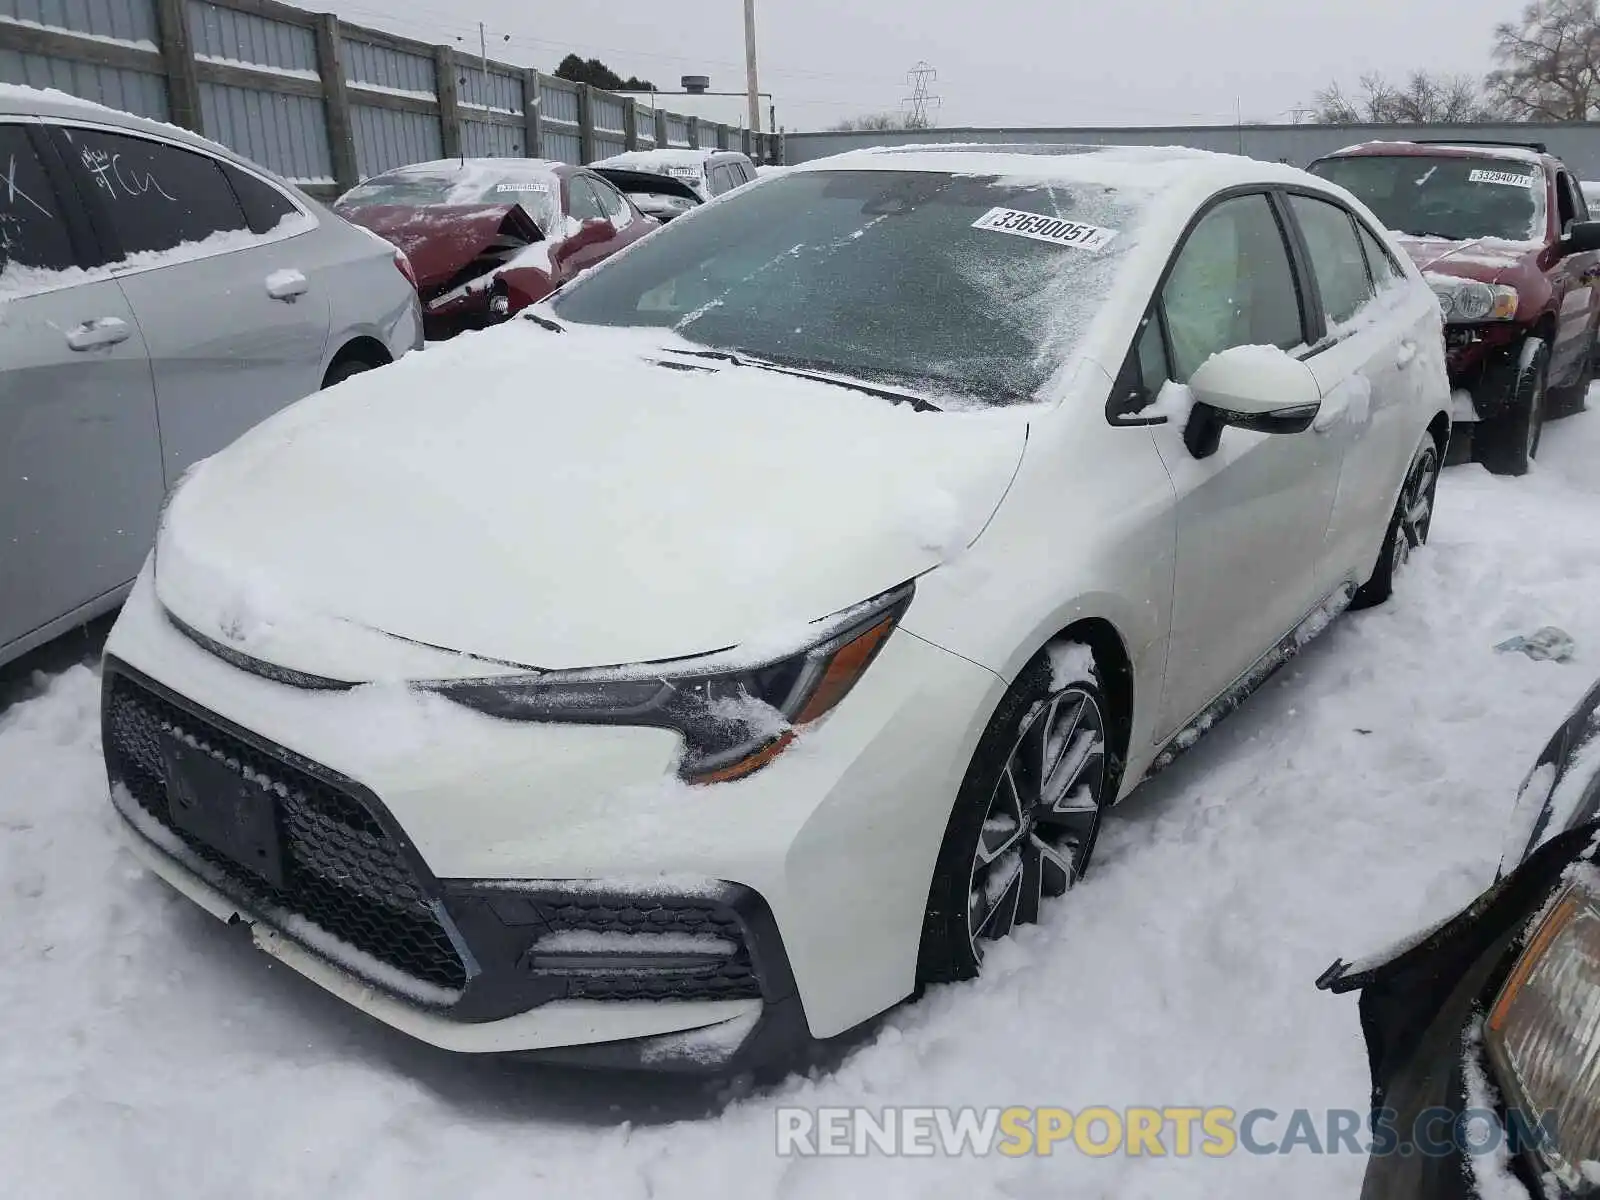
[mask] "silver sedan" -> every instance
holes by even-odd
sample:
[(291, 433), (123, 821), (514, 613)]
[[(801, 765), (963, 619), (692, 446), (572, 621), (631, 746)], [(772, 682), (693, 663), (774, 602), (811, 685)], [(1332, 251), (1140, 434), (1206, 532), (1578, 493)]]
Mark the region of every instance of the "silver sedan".
[(421, 343), (420, 317), (409, 265), (393, 247), (348, 224), (285, 182), (200, 137), (56, 93), (0, 87), (0, 664), (121, 602), (151, 544), (162, 496), (186, 469), (287, 404), (355, 373), (390, 362)]

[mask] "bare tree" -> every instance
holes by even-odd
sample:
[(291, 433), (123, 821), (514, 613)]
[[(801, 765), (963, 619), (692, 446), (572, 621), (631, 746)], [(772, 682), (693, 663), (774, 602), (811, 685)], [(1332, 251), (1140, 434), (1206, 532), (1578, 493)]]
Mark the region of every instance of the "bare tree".
[(1471, 76), (1414, 71), (1400, 84), (1374, 72), (1363, 75), (1353, 96), (1336, 82), (1317, 93), (1314, 99), (1313, 120), (1324, 124), (1420, 124), (1469, 123), (1492, 119), (1496, 113), (1477, 82)]
[(1503, 23), (1496, 28), (1494, 57), (1499, 66), (1488, 78), (1489, 90), (1509, 115), (1528, 121), (1590, 120), (1600, 111), (1600, 21), (1595, 0), (1533, 0), (1524, 10), (1518, 23)]
[(932, 124), (926, 117), (919, 119), (908, 113), (881, 112), (863, 115), (843, 120), (830, 127), (830, 131), (839, 132), (866, 131), (880, 131), (927, 128)]

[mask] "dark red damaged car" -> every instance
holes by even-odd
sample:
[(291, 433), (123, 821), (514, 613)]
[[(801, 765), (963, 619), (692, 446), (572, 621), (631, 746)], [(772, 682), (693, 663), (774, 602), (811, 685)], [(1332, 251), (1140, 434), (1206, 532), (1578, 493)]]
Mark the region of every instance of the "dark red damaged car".
[(562, 283), (658, 228), (660, 223), (642, 213), (621, 188), (592, 170), (539, 159), (467, 159), (416, 163), (377, 175), (343, 195), (334, 206), (338, 214), (376, 233), (405, 252), (415, 272), (427, 336), (432, 339), (493, 324), (544, 298)]
[(1566, 165), (1538, 143), (1455, 142), (1375, 142), (1353, 146), (1311, 163), (1308, 170), (1350, 190), (1383, 221), (1432, 285), (1445, 316), (1448, 371), (1457, 396), (1457, 428), (1471, 424), (1474, 456), (1494, 473), (1523, 475), (1537, 452), (1544, 418), (1579, 411), (1595, 374), (1600, 313), (1600, 223), (1592, 220), (1581, 187)]

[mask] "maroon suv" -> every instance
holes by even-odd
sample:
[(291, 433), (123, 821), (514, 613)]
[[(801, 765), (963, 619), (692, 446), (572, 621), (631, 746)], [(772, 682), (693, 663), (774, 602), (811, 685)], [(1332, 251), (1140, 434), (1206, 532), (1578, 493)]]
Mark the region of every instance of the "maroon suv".
[(1368, 142), (1317, 160), (1307, 169), (1350, 190), (1386, 224), (1434, 288), (1445, 317), (1448, 367), (1452, 386), (1471, 397), (1458, 396), (1456, 420), (1477, 423), (1472, 441), (1475, 457), (1494, 473), (1522, 475), (1536, 453), (1545, 416), (1580, 410), (1595, 367), (1597, 322), (1600, 318), (1600, 222), (1591, 222), (1582, 190), (1566, 166), (1541, 144)]

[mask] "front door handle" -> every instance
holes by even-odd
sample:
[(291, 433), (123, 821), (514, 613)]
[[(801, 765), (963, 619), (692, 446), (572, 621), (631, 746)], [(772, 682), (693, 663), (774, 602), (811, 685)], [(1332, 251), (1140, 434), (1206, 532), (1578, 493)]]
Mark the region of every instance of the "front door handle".
[(1401, 369), (1408, 369), (1417, 361), (1417, 343), (1409, 338), (1402, 341), (1396, 359), (1396, 366)]
[(271, 298), (288, 303), (292, 303), (307, 292), (309, 285), (305, 276), (297, 270), (282, 270), (269, 275), (265, 282), (266, 290)]
[(66, 339), (70, 349), (76, 352), (83, 352), (115, 345), (125, 341), (132, 335), (131, 327), (121, 318), (109, 317), (89, 320), (66, 333)]

